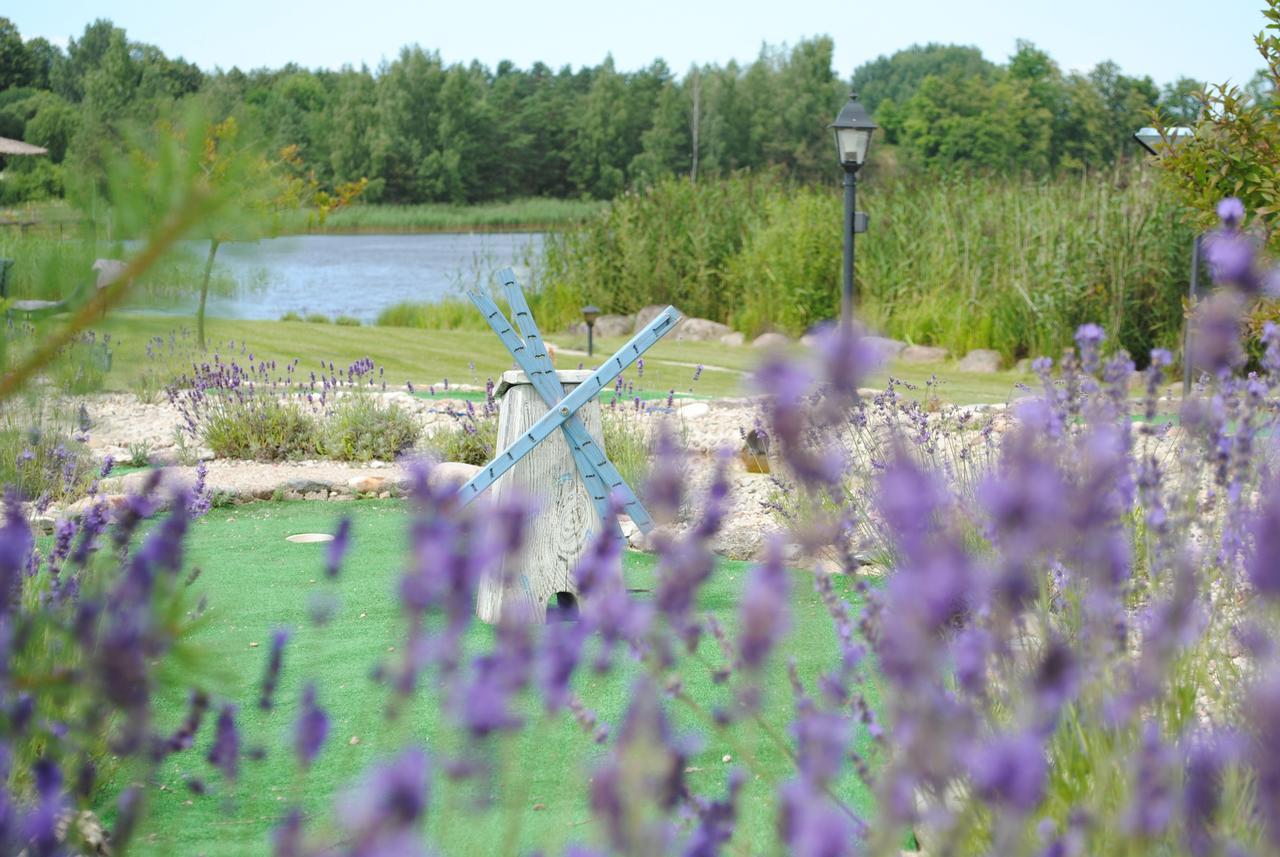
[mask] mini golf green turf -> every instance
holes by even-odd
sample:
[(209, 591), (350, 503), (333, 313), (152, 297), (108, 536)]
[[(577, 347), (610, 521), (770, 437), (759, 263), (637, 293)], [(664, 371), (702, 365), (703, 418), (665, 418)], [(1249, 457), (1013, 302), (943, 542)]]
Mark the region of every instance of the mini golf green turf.
[[(404, 627), (394, 588), (405, 561), (407, 507), (396, 501), (320, 503), (298, 501), (215, 509), (192, 526), (187, 564), (202, 571), (192, 587), (208, 600), (208, 622), (193, 638), (206, 653), (197, 668), (205, 686), (238, 704), (243, 747), (267, 746), (265, 761), (243, 761), (237, 782), (228, 785), (203, 761), (212, 740), (212, 716), (207, 718), (193, 750), (164, 763), (156, 787), (148, 789), (149, 814), (136, 839), (140, 853), (225, 855), (269, 852), (269, 832), (289, 806), (302, 805), (319, 840), (333, 842), (330, 808), (366, 767), (415, 739), (432, 752), (456, 745), (456, 732), (445, 724), (431, 683), (421, 689), (411, 710), (392, 724), (383, 719), (388, 693), (369, 678), (374, 663), (398, 656)], [(529, 728), (494, 745), (494, 758), (506, 761), (497, 780), (486, 786), (449, 784), (435, 771), (428, 827), (430, 839), (444, 854), (559, 853), (568, 842), (594, 843), (602, 836), (585, 801), (592, 764), (603, 755), (567, 713), (546, 717), (532, 700), (522, 707), (532, 718)], [(721, 796), (728, 771), (746, 753), (756, 758), (740, 803), (742, 814), (732, 853), (761, 853), (774, 838), (774, 786), (791, 775), (792, 765), (757, 725), (742, 726), (733, 744), (715, 734), (685, 708), (671, 702), (668, 709), (678, 732), (705, 735), (701, 748), (689, 761), (688, 781), (700, 793)], [(811, 683), (837, 652), (834, 628), (805, 571), (792, 573), (792, 630), (782, 654), (796, 659), (801, 677)], [(330, 738), (310, 772), (299, 773), (292, 756), (291, 735), (301, 689), (308, 681), (317, 683), (319, 701), (333, 719)], [(619, 723), (638, 669), (626, 660), (608, 676), (581, 671), (574, 689), (606, 724)], [(712, 613), (731, 631), (736, 624), (737, 598), (749, 564), (723, 560), (699, 597), (699, 610)], [(338, 581), (328, 582), (323, 569), (326, 545), (286, 543), (288, 534), (330, 531), (341, 515), (353, 518), (352, 548)], [(256, 700), (274, 628), (291, 632), (274, 711), (261, 711)], [(764, 719), (783, 734), (794, 705), (781, 656), (767, 675)], [(708, 708), (729, 698), (700, 665), (690, 661), (682, 673), (688, 694)], [(318, 628), (307, 620), (308, 598), (327, 589), (339, 595), (341, 608), (331, 624)], [(648, 555), (628, 552), (623, 566), (629, 587), (652, 587), (654, 560)], [(848, 804), (864, 815), (872, 809), (871, 795), (851, 774), (838, 787)], [(172, 729), (185, 714), (185, 700), (176, 692), (159, 704), (159, 726)], [(115, 795), (137, 772), (122, 770), (101, 789), (101, 808), (110, 822)], [(466, 640), (473, 652), (490, 646), (493, 630), (476, 622)], [(714, 640), (704, 639), (700, 650), (713, 664), (721, 661)], [(869, 735), (860, 733), (854, 747), (867, 758), (874, 755)], [(204, 779), (209, 792), (197, 796), (185, 784), (192, 775)], [(856, 602), (852, 585), (839, 579), (838, 591)], [(479, 797), (492, 800), (487, 811), (473, 808)]]

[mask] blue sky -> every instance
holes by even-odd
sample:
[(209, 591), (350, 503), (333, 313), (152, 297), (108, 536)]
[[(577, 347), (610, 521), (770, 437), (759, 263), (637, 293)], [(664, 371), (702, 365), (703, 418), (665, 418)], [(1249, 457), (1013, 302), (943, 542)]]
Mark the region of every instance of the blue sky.
[(62, 44), (96, 18), (105, 17), (126, 28), (131, 38), (152, 43), (207, 68), (278, 66), (290, 60), (309, 67), (375, 66), (408, 42), (439, 50), (446, 61), (478, 59), (491, 66), (507, 58), (524, 67), (538, 58), (554, 66), (596, 64), (610, 51), (620, 69), (634, 69), (660, 56), (679, 72), (695, 61), (751, 60), (763, 42), (786, 43), (824, 33), (835, 38), (837, 73), (846, 78), (859, 63), (917, 42), (935, 41), (977, 45), (989, 59), (1004, 61), (1019, 38), (1031, 39), (1068, 69), (1086, 70), (1102, 59), (1113, 59), (1129, 74), (1149, 74), (1160, 84), (1182, 75), (1209, 81), (1246, 81), (1261, 64), (1251, 37), (1263, 27), (1262, 0), (934, 0), (786, 0), (765, 3), (758, 0), (651, 0), (621, 3), (602, 0), (553, 0), (549, 3), (478, 0), (311, 0), (289, 3), (254, 0), (217, 0), (199, 3), (146, 0), (49, 0), (17, 4), (5, 12), (26, 37), (41, 36)]

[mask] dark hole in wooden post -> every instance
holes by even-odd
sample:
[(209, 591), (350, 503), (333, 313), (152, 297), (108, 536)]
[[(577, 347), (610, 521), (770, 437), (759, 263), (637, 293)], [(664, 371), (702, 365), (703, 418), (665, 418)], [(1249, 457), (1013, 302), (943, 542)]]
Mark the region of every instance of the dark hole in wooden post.
[(557, 592), (554, 597), (555, 603), (548, 611), (547, 619), (548, 623), (559, 621), (566, 622), (577, 621), (579, 614), (577, 598), (573, 593), (565, 592)]

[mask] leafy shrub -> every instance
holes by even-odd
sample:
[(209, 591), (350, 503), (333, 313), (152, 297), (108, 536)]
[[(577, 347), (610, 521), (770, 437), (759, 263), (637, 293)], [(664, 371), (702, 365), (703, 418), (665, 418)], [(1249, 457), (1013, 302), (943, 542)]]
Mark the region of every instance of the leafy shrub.
[(102, 391), (107, 374), (111, 368), (112, 358), (109, 335), (104, 335), (100, 341), (94, 332), (86, 332), (61, 351), (58, 357), (51, 365), (50, 382), (61, 392), (78, 395)]
[(54, 404), (31, 399), (0, 411), (0, 486), (12, 486), (21, 498), (32, 501), (63, 502), (77, 499), (85, 494), (97, 475), (97, 469), (85, 441), (86, 437), (75, 423), (75, 415), (64, 411)]
[(335, 318), (333, 322), (335, 325), (342, 326), (353, 326), (357, 327), (362, 325), (363, 323), (360, 319), (346, 315), (340, 315)]
[(216, 354), (211, 362), (199, 364), (192, 376), (184, 376), (168, 389), (169, 400), (181, 410), (185, 435), (205, 443), (218, 457), (270, 461), (331, 457), (338, 460), (391, 460), (415, 443), (421, 429), (411, 415), (376, 398), (376, 393), (385, 389), (381, 370), (368, 358), (357, 361), (340, 373), (334, 365), (321, 363), (321, 372), (304, 381), (298, 374), (298, 360), (286, 364), (281, 375), (274, 362), (254, 361), (251, 352), (245, 365), (233, 360), (228, 363)]
[(383, 326), (446, 330), (488, 330), (487, 324), (470, 302), (454, 298), (445, 298), (435, 303), (415, 302), (401, 302), (386, 308), (380, 312), (375, 323), (379, 326)]
[(496, 450), (498, 419), (496, 409), (487, 409), (479, 413), (471, 406), (465, 411), (451, 414), (456, 420), (449, 428), (438, 430), (429, 437), (428, 446), (441, 461), (455, 461), (480, 466), (487, 464), (492, 460)]
[(249, 460), (270, 461), (296, 460), (320, 457), (322, 447), (319, 427), (314, 416), (298, 401), (265, 395), (228, 400), (207, 416), (202, 427), (201, 440), (217, 457)]
[(318, 313), (308, 313), (305, 318), (305, 322), (316, 324), (330, 324), (331, 320), (328, 316)]
[(392, 461), (414, 446), (421, 433), (421, 426), (412, 416), (393, 403), (388, 404), (372, 396), (357, 393), (341, 396), (322, 423), (322, 449), (326, 456), (337, 460), (363, 462), (372, 460)]
[(304, 320), (301, 314), (294, 311), (287, 311), (280, 317), (280, 321), (285, 322), (300, 322)]
[(191, 330), (186, 327), (170, 331), (168, 336), (154, 336), (146, 344), (146, 363), (128, 379), (129, 387), (139, 402), (153, 404), (159, 401), (167, 388), (183, 373), (184, 368), (197, 362), (197, 352)]
[(649, 473), (650, 448), (643, 420), (631, 407), (602, 407), (602, 431), (605, 452), (629, 486), (636, 488), (643, 484)]

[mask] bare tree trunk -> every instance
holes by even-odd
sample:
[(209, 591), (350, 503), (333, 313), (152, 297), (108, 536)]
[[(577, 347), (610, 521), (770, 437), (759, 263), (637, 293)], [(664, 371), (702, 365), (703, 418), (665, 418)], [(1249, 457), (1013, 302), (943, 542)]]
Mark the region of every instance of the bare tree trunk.
[(211, 277), (211, 273), (217, 251), (222, 241), (212, 237), (202, 280), (197, 315), (197, 337), (198, 347), (203, 350), (206, 346), (204, 325), (207, 298)]
[(691, 146), (692, 150), (690, 178), (691, 183), (696, 183), (698, 170), (700, 141), (700, 113), (701, 91), (701, 77), (700, 70), (695, 69), (692, 73), (692, 77), (690, 82), (692, 103), (691, 126)]

